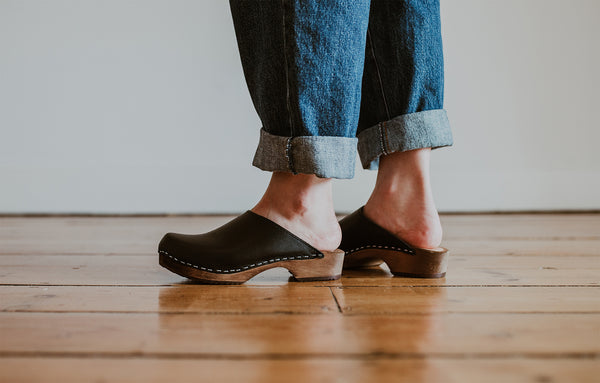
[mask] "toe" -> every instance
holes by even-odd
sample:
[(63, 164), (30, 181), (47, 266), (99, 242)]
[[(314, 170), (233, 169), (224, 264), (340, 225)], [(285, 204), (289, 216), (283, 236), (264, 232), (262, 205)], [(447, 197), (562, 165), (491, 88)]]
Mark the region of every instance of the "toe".
[(159, 243), (158, 248), (158, 253), (166, 253), (172, 255), (176, 254), (177, 250), (180, 245), (179, 234), (170, 232), (165, 234)]

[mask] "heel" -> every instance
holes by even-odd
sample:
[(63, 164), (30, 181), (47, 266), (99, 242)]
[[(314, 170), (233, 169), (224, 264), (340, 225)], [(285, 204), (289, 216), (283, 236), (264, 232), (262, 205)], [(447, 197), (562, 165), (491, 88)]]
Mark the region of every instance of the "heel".
[(322, 251), (325, 257), (309, 260), (290, 261), (288, 265), (285, 266), (297, 281), (313, 281), (332, 280), (339, 279), (341, 276), (344, 258), (344, 251), (339, 249), (332, 251)]
[(413, 255), (402, 253), (393, 253), (386, 252), (385, 256), (382, 256), (383, 261), (387, 264), (393, 274), (399, 276), (417, 278), (440, 278), (444, 277), (446, 273), (449, 254), (448, 250), (444, 248), (430, 249), (417, 249)]

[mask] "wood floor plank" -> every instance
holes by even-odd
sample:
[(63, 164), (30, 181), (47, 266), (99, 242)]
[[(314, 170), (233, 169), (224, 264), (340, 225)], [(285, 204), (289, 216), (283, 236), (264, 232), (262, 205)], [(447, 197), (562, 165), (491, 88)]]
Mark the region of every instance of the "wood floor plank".
[[(0, 254), (155, 254), (158, 242), (164, 233), (171, 231), (186, 233), (202, 233), (219, 226), (235, 216), (171, 216), (169, 217), (0, 217)], [(488, 215), (442, 215), (446, 241), (493, 240), (534, 240), (544, 242), (555, 240), (577, 240), (600, 241), (600, 214), (544, 214), (504, 215), (486, 214)], [(454, 246), (455, 250), (471, 253), (468, 247)], [(553, 251), (551, 246), (545, 246), (541, 250), (547, 249)], [(511, 250), (503, 248), (500, 254)]]
[(0, 256), (0, 284), (69, 285), (165, 285), (186, 282), (185, 278), (180, 277), (167, 271), (158, 265), (158, 256), (55, 256), (51, 257), (30, 255), (32, 256)]
[(598, 238), (600, 231), (600, 213), (590, 214), (490, 214), (474, 215), (468, 214), (460, 215), (440, 215), (444, 229), (444, 236), (448, 239), (502, 239), (521, 238), (525, 239), (576, 238)]
[(0, 362), (0, 381), (15, 383), (50, 382), (73, 383), (95, 383), (99, 382), (132, 383), (141, 382), (145, 383), (174, 381), (182, 383), (215, 382), (303, 383), (308, 382), (345, 382), (349, 383), (380, 382), (410, 383), (429, 382), (462, 383), (476, 382), (499, 383), (539, 383), (543, 382), (562, 383), (595, 383), (600, 372), (600, 364), (594, 360), (510, 360), (449, 360), (439, 359), (417, 360), (339, 360), (315, 359), (293, 360), (188, 360), (133, 359), (19, 358), (2, 358)]
[(439, 287), (344, 287), (346, 288), (331, 288), (344, 314), (363, 314), (435, 313), (458, 312), (489, 313), (493, 312), (504, 313), (512, 312), (525, 313), (547, 312), (554, 313), (581, 312), (600, 313), (600, 287), (567, 288), (551, 287)]
[(416, 279), (392, 277), (386, 267), (346, 272), (340, 281), (295, 283), (284, 269), (269, 270), (241, 286), (198, 286), (157, 266), (156, 243), (166, 231), (201, 233), (227, 222), (234, 217), (0, 217), (0, 382), (182, 381), (392, 382), (596, 382), (600, 371), (600, 214), (535, 214), (487, 215), (442, 215), (446, 244), (452, 251), (447, 279)]
[(209, 216), (193, 217), (180, 216), (176, 217), (32, 217), (6, 217), (0, 218), (0, 242), (2, 246), (0, 254), (106, 254), (110, 255), (119, 254), (152, 254), (156, 252), (157, 245), (164, 233), (171, 231), (205, 232), (230, 220), (230, 216)]
[(302, 356), (336, 355), (340, 357), (399, 356), (441, 356), (468, 357), (474, 354), (490, 357), (560, 356), (600, 357), (600, 314), (448, 314), (380, 316), (306, 315), (261, 315), (145, 314), (102, 314), (10, 313), (2, 312), (0, 316), (0, 355), (5, 356), (61, 355), (98, 354), (132, 356), (141, 355), (168, 356), (243, 357), (255, 356), (270, 357), (275, 355)]
[(295, 284), (279, 286), (224, 286), (202, 285), (183, 285), (164, 287), (127, 287), (63, 286), (4, 286), (0, 287), (0, 311), (37, 312), (43, 311), (64, 312), (159, 312), (184, 313), (188, 312), (203, 313), (253, 314), (260, 313), (294, 313), (301, 314), (338, 313), (338, 307), (329, 288)]
[[(0, 286), (0, 311), (15, 312), (132, 312), (253, 314), (260, 313), (295, 313), (299, 314), (338, 313), (337, 305), (328, 287), (305, 286), (301, 284), (290, 284), (281, 286), (226, 286), (184, 285), (164, 287), (31, 286)], [(458, 313), (571, 313), (600, 313), (600, 287), (510, 287), (353, 287), (339, 288), (333, 287), (333, 292), (344, 314), (424, 314), (453, 312)]]
[[(582, 239), (456, 239), (445, 240), (443, 246), (449, 248), (452, 254), (472, 256), (504, 255), (557, 256), (600, 256), (600, 239), (593, 239), (586, 238)], [(93, 240), (80, 245), (71, 243), (67, 241), (48, 246), (44, 243), (27, 243), (23, 240), (19, 243), (9, 244), (0, 249), (0, 256), (7, 255), (21, 255), (25, 256), (36, 255), (109, 255), (113, 256), (126, 255), (151, 255), (157, 253), (157, 242), (153, 239), (147, 239), (143, 242), (105, 241), (109, 243), (98, 244)]]
[(443, 245), (451, 251), (451, 254), (472, 256), (477, 255), (485, 256), (494, 255), (525, 255), (532, 256), (536, 255), (541, 257), (550, 256), (600, 256), (600, 239), (578, 239), (574, 240), (558, 239), (554, 240), (550, 239), (473, 239), (471, 240), (445, 240)]
[[(436, 279), (402, 278), (394, 277), (384, 268), (349, 271), (345, 272), (343, 278), (336, 281), (310, 282), (311, 285), (326, 286), (398, 286), (443, 285), (449, 286), (478, 285), (514, 286), (527, 285), (583, 285), (596, 286), (600, 285), (600, 257), (578, 256), (565, 257), (557, 256), (538, 257), (534, 256), (459, 256), (455, 255), (450, 257), (447, 278)], [(187, 283), (187, 279), (178, 276), (160, 267), (157, 262), (157, 256), (35, 256), (0, 256), (0, 284), (35, 285), (164, 285)], [(250, 285), (276, 285), (289, 283), (290, 275), (285, 269), (273, 269), (259, 275), (246, 283)]]

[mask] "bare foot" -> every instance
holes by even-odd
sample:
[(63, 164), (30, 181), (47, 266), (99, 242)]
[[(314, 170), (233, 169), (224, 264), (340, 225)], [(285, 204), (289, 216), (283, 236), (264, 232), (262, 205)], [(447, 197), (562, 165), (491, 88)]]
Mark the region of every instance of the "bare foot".
[(341, 241), (341, 230), (334, 212), (332, 196), (331, 180), (317, 177), (313, 175), (288, 173), (284, 172), (274, 172), (266, 192), (256, 206), (250, 210), (255, 213), (267, 218), (283, 227), (319, 250), (330, 251), (337, 249)]
[(364, 209), (365, 215), (376, 223), (412, 245), (421, 248), (435, 248), (440, 245), (442, 238), (442, 229), (438, 213), (435, 206), (431, 189), (429, 172), (430, 148), (427, 148), (389, 154), (381, 157), (379, 170), (375, 187)]

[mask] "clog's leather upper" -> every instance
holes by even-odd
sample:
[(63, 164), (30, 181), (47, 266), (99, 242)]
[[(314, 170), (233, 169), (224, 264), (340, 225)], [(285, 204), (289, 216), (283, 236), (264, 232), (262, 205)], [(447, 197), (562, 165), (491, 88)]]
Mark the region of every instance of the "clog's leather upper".
[(364, 213), (364, 206), (363, 206), (341, 220), (340, 224), (342, 231), (342, 241), (340, 247), (348, 255), (360, 250), (371, 248), (381, 248), (399, 251), (410, 254), (416, 253), (411, 246), (390, 232), (380, 226), (368, 218)]
[(249, 210), (224, 225), (204, 234), (190, 234), (168, 233), (160, 241), (158, 249), (159, 253), (166, 255), (181, 263), (207, 271), (219, 273), (234, 273), (267, 264), (282, 261), (321, 258), (325, 255), (321, 252), (279, 225), (268, 219)]

